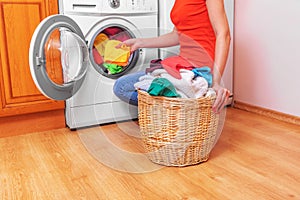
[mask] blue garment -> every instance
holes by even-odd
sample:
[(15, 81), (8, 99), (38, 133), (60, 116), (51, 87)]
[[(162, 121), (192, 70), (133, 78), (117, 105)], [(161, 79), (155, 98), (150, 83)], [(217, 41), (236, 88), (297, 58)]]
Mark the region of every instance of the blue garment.
[(196, 68), (191, 70), (194, 72), (196, 78), (197, 77), (199, 76), (205, 78), (208, 83), (209, 88), (210, 87), (212, 86), (212, 82), (213, 78), (211, 73), (211, 69), (210, 68), (205, 66), (206, 67)]
[(132, 105), (138, 105), (138, 95), (137, 91), (134, 86), (134, 84), (138, 82), (140, 77), (145, 75), (145, 72), (143, 71), (141, 72), (137, 72), (125, 75), (117, 79), (114, 85), (113, 90), (114, 94), (120, 99), (123, 101)]

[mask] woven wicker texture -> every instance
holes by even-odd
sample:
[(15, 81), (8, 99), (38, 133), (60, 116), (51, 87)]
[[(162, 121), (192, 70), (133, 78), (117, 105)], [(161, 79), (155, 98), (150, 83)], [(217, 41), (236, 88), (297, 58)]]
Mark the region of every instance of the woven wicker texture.
[(141, 133), (145, 150), (149, 159), (155, 163), (168, 166), (184, 166), (197, 164), (208, 160), (210, 153), (218, 138), (217, 133), (218, 120), (219, 116), (213, 112), (211, 108), (215, 98), (208, 97), (196, 99), (173, 98), (169, 98), (161, 96), (151, 96), (146, 92), (139, 90), (138, 93), (139, 123)]

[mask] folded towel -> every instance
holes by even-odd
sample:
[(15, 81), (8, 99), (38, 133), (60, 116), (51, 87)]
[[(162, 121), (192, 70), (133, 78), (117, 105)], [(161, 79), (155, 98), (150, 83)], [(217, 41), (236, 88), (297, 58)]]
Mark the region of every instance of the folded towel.
[(108, 40), (106, 43), (105, 47), (104, 58), (104, 62), (108, 63), (115, 64), (122, 66), (126, 66), (128, 64), (128, 60), (130, 56), (130, 48), (123, 44), (120, 48), (116, 48), (116, 46), (120, 45), (121, 41), (115, 40)]

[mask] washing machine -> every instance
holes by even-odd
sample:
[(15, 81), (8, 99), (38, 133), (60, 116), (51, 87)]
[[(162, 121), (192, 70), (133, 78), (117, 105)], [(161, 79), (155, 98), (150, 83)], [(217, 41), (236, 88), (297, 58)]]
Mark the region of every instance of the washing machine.
[(113, 122), (137, 118), (137, 107), (123, 102), (114, 95), (113, 90), (113, 86), (116, 79), (127, 74), (143, 70), (148, 67), (151, 60), (158, 58), (158, 49), (140, 49), (130, 53), (128, 56), (127, 63), (121, 65), (113, 63), (106, 63), (105, 55), (112, 50), (106, 52), (105, 42), (113, 40), (121, 42), (131, 38), (150, 37), (154, 37), (158, 36), (158, 1), (153, 0), (62, 0), (59, 3), (60, 14), (47, 17), (37, 27), (32, 37), (29, 52), (30, 69), (34, 81), (39, 90), (47, 97), (56, 100), (65, 100), (65, 109), (66, 125), (72, 129)]

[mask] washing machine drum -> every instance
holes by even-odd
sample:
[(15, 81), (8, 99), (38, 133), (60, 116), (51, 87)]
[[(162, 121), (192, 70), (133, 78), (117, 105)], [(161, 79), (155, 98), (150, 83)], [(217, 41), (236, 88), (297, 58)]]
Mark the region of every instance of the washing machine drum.
[(117, 78), (128, 72), (130, 69), (134, 68), (138, 60), (139, 55), (138, 51), (130, 52), (130, 48), (123, 44), (124, 41), (135, 37), (129, 29), (124, 26), (120, 25), (109, 25), (101, 28), (93, 38), (90, 43), (90, 54), (91, 58), (90, 59), (95, 69), (101, 74), (107, 77), (112, 78)]

